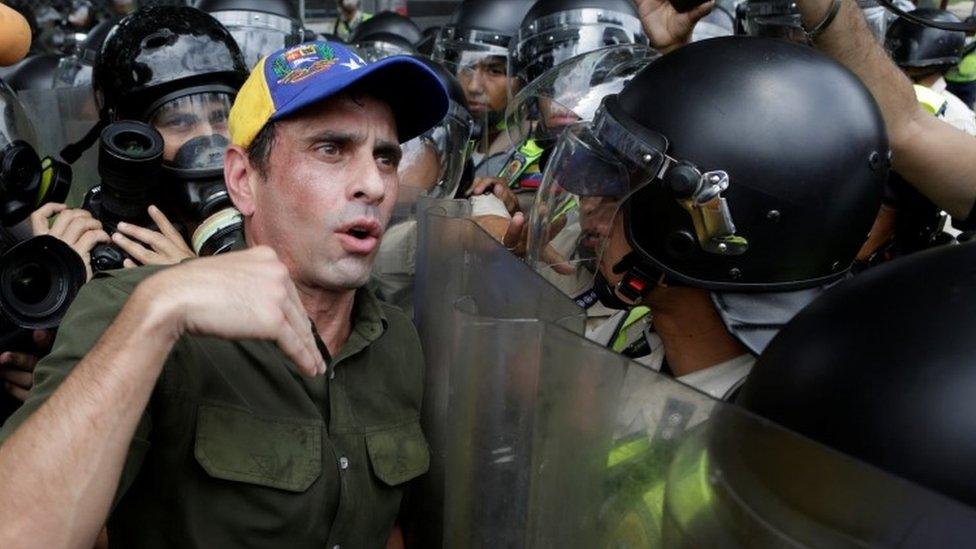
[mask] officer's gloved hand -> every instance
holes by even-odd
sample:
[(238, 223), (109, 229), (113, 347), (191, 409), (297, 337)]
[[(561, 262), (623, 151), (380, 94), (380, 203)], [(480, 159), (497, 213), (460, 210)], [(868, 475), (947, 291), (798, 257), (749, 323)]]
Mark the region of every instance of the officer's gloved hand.
[(706, 2), (684, 13), (679, 13), (670, 0), (633, 0), (639, 14), (645, 32), (652, 46), (663, 53), (670, 51), (690, 42), (693, 30), (698, 21), (710, 12), (714, 6), (714, 0)]
[[(66, 204), (54, 203), (48, 203), (34, 211), (30, 217), (31, 228), (33, 236), (48, 235), (56, 237), (69, 245), (80, 255), (84, 262), (88, 280), (92, 275), (90, 260), (91, 249), (100, 243), (106, 243), (110, 241), (108, 234), (103, 230), (101, 222), (93, 217), (87, 210), (67, 208)], [(50, 218), (57, 216), (52, 223)]]
[(159, 228), (159, 232), (127, 223), (118, 223), (117, 232), (112, 235), (111, 240), (120, 248), (127, 253), (139, 263), (127, 258), (124, 262), (125, 268), (132, 268), (140, 265), (172, 265), (196, 256), (179, 232), (159, 209), (151, 205), (147, 210), (151, 218)]
[(0, 377), (4, 384), (4, 389), (15, 398), (21, 401), (25, 400), (32, 385), (34, 368), (39, 360), (49, 352), (54, 338), (54, 331), (44, 330), (34, 330), (33, 337), (34, 351), (29, 353), (25, 352), (15, 352), (7, 351), (0, 353)]

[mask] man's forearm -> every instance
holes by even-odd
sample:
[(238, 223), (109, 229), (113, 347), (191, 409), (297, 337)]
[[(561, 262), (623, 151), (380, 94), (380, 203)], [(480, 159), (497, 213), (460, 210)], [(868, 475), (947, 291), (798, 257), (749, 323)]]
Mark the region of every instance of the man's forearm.
[(45, 403), (14, 432), (0, 448), (0, 526), (0, 547), (27, 545), (41, 547), (91, 546), (107, 517), (133, 434), (148, 401), (163, 364), (176, 338), (165, 309), (141, 297), (138, 288), (116, 319), (94, 347), (66, 378)]
[[(840, 62), (857, 75), (868, 88), (880, 107), (886, 124), (893, 155), (893, 167), (929, 199), (955, 217), (964, 218), (970, 213), (976, 193), (976, 140), (933, 117), (919, 107), (910, 80), (894, 65), (870, 31), (856, 3), (852, 0), (842, 0), (841, 9), (836, 18), (816, 40), (817, 47)], [(806, 27), (811, 29), (822, 20), (830, 8), (831, 0), (796, 0)]]

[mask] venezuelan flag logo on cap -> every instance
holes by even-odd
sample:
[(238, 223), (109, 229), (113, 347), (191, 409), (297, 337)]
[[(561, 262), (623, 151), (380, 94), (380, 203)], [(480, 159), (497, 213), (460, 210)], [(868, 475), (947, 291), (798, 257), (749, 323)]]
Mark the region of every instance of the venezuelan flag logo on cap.
[(247, 147), (266, 123), (294, 115), (304, 108), (321, 102), (352, 88), (388, 103), (393, 110), (401, 143), (421, 134), (442, 120), (448, 111), (449, 99), (446, 89), (435, 73), (412, 56), (400, 55), (369, 63), (340, 43), (314, 41), (276, 51), (260, 60), (239, 92), (230, 113), (229, 121), (231, 140), (236, 146)]

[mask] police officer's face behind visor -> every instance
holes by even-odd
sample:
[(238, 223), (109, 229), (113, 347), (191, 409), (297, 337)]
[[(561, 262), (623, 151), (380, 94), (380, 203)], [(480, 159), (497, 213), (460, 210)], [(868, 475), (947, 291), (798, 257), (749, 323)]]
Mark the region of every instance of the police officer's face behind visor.
[(272, 246), (300, 288), (355, 289), (366, 283), (384, 230), (395, 206), (398, 188), (397, 169), (401, 154), (393, 112), (386, 103), (367, 96), (346, 94), (315, 105), (277, 123), (266, 171), (261, 174), (237, 147), (232, 148), (227, 161), (226, 179), (233, 201), (246, 219), (246, 230), (249, 243)]
[(229, 143), (229, 134), (227, 121), (232, 99), (226, 94), (207, 93), (181, 97), (164, 104), (153, 113), (150, 123), (164, 138), (164, 161), (176, 167), (188, 169), (197, 169), (222, 167), (224, 151)]
[(504, 113), (508, 100), (508, 94), (509, 80), (507, 72), (507, 59), (502, 56), (485, 56), (474, 53), (464, 53), (462, 57), (457, 74), (459, 81), (463, 88), (470, 113), (476, 117), (483, 116), (489, 113)]

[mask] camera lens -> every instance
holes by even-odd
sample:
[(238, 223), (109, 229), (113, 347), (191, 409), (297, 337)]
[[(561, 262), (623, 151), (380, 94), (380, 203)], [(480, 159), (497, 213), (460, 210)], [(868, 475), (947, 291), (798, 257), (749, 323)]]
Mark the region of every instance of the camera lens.
[(30, 262), (14, 267), (11, 276), (11, 292), (21, 302), (33, 305), (41, 303), (50, 293), (52, 285), (51, 272), (36, 262)]
[(158, 184), (164, 144), (160, 133), (147, 124), (135, 121), (120, 121), (109, 125), (102, 131), (98, 162), (98, 171), (101, 178), (101, 206), (109, 219), (101, 219), (109, 222), (122, 220), (136, 222), (144, 217), (146, 209), (151, 201), (151, 194)]
[(52, 236), (42, 235), (18, 243), (0, 257), (0, 308), (8, 319), (16, 326), (27, 329), (44, 329), (56, 327), (86, 279), (86, 270), (81, 257), (68, 245)]
[(152, 154), (154, 143), (150, 135), (126, 129), (111, 136), (113, 148), (125, 156), (136, 159), (144, 158)]

